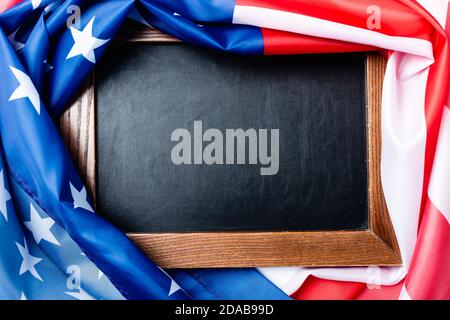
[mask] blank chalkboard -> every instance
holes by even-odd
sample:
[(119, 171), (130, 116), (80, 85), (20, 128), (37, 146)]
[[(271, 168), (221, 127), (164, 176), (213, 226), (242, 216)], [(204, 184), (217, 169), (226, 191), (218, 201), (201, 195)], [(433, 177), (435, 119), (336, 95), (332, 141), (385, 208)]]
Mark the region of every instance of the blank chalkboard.
[[(127, 232), (255, 231), (363, 230), (368, 228), (368, 197), (365, 89), (365, 54), (347, 54), (255, 57), (230, 55), (192, 47), (186, 44), (144, 43), (112, 46), (96, 69), (97, 201), (99, 212)], [(261, 168), (265, 167), (256, 156), (256, 163), (250, 164), (250, 139), (245, 140), (245, 164), (237, 164), (238, 150), (236, 145), (234, 164), (226, 164), (226, 131), (238, 129), (254, 129), (256, 133), (278, 129), (279, 162), (276, 174), (262, 176)], [(194, 164), (194, 124), (201, 123), (203, 133), (212, 127), (223, 134), (223, 164), (206, 164), (204, 159), (197, 159), (201, 164)], [(172, 157), (173, 148), (179, 143), (170, 138), (177, 129), (186, 129), (192, 136), (191, 163), (175, 164)], [(204, 151), (210, 142), (204, 141), (196, 145)], [(268, 133), (267, 152), (274, 150)], [(257, 139), (258, 151), (265, 142)]]

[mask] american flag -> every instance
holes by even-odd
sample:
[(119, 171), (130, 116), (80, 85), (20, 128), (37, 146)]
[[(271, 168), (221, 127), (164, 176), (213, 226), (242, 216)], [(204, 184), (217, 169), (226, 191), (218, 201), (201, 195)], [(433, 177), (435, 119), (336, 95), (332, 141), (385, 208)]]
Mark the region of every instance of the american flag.
[[(0, 4), (0, 97), (0, 298), (14, 299), (287, 299), (345, 298), (350, 299), (450, 299), (450, 114), (448, 103), (449, 54), (447, 28), (448, 0), (354, 0), (342, 1), (320, 0), (224, 0), (218, 1), (194, 0), (65, 0), (3, 0)], [(76, 171), (54, 123), (102, 55), (128, 16), (189, 43), (237, 54), (292, 54), (358, 51), (380, 49), (389, 56), (383, 87), (382, 116), (382, 182), (387, 204), (400, 248), (403, 266), (379, 268), (376, 278), (365, 268), (287, 268), (220, 270), (178, 270), (166, 272), (155, 265), (117, 229), (95, 213), (85, 188)], [(76, 6), (81, 12), (79, 25), (67, 25), (67, 16)], [(378, 12), (379, 26), (369, 19)]]

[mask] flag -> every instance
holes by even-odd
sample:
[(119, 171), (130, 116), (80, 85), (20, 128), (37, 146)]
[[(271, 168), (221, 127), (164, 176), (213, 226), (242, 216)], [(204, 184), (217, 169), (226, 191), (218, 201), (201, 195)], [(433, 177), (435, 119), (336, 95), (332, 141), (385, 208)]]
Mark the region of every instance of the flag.
[[(438, 299), (450, 297), (450, 235), (450, 126), (448, 95), (449, 54), (447, 28), (448, 1), (380, 0), (319, 1), (297, 0), (179, 0), (96, 0), (26, 0), (22, 2), (12, 1), (10, 7), (3, 3), (4, 12), (0, 14), (0, 120), (1, 152), (0, 171), (0, 298), (155, 299), (222, 299), (235, 298), (273, 299), (344, 298)], [(304, 268), (296, 267), (253, 269), (185, 270), (164, 271), (153, 264), (117, 229), (95, 213), (91, 202), (54, 124), (102, 55), (127, 17), (159, 29), (188, 43), (236, 54), (254, 55), (319, 53), (381, 50), (389, 55), (383, 87), (381, 178), (387, 205), (399, 245), (403, 263), (402, 267), (384, 267), (376, 269), (376, 276), (365, 268)], [(67, 13), (76, 6), (81, 12), (79, 26), (67, 25)]]

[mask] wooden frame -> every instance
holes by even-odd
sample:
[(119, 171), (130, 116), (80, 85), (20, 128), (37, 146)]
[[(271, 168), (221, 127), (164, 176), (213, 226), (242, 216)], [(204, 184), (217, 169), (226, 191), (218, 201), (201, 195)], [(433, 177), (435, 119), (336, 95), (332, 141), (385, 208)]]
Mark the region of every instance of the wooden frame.
[[(178, 233), (128, 234), (131, 239), (139, 246), (161, 267), (172, 268), (233, 267), (301, 266), (356, 266), (375, 265), (392, 266), (401, 265), (401, 258), (392, 225), (388, 214), (381, 185), (380, 170), (381, 140), (381, 90), (386, 61), (377, 53), (368, 53), (366, 65), (367, 135), (368, 149), (368, 189), (369, 229), (361, 231), (270, 232), (216, 232)], [(62, 116), (60, 126), (62, 135), (69, 147), (73, 159), (86, 184), (88, 190), (95, 200), (96, 190), (96, 167), (95, 102), (94, 77), (87, 82), (78, 98)], [(128, 28), (118, 36), (119, 40), (131, 42), (177, 42), (179, 41), (154, 29), (138, 29), (134, 27)]]

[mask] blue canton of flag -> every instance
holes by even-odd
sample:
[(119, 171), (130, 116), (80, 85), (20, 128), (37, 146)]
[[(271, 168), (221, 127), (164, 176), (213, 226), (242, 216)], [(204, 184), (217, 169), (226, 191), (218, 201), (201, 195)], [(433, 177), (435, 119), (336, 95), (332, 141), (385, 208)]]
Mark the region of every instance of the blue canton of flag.
[[(214, 17), (206, 14), (207, 5), (199, 12), (185, 8), (194, 8), (184, 1), (179, 2), (118, 0), (98, 1), (76, 0), (57, 1), (45, 0), (27, 0), (0, 14), (0, 204), (0, 299), (197, 299), (256, 298), (285, 299), (286, 295), (254, 269), (230, 270), (173, 270), (168, 273), (154, 264), (119, 230), (95, 213), (91, 201), (54, 123), (93, 68), (129, 14), (145, 23), (162, 29), (188, 42), (240, 53), (262, 53), (258, 28), (242, 26), (205, 26), (208, 17), (226, 24), (231, 18), (234, 2), (224, 1)], [(79, 26), (66, 26), (67, 14), (72, 6), (80, 7), (82, 13)]]

